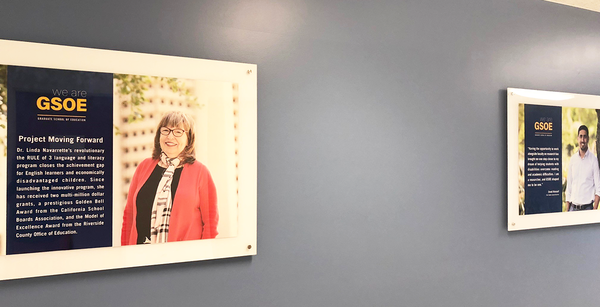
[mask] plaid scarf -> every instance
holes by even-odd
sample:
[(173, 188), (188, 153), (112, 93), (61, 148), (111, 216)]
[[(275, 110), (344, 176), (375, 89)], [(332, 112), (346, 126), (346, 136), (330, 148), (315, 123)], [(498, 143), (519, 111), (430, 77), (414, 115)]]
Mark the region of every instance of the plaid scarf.
[(153, 203), (151, 217), (151, 239), (150, 243), (160, 243), (167, 242), (172, 205), (171, 186), (174, 172), (180, 162), (179, 158), (169, 159), (163, 151), (160, 158), (163, 163), (168, 166), (163, 175), (158, 185), (155, 198)]

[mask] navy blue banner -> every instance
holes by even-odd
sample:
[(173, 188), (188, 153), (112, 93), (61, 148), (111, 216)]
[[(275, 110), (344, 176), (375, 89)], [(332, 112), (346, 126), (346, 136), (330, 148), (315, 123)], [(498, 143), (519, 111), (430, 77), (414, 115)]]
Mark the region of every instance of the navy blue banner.
[(526, 104), (524, 108), (525, 141), (524, 164), (525, 214), (532, 214), (556, 212), (562, 212), (562, 163), (561, 159), (562, 137), (562, 107), (532, 105)]
[(7, 74), (8, 84), (8, 157), (7, 218), (7, 254), (11, 254), (112, 246), (112, 158), (113, 74), (9, 66)]

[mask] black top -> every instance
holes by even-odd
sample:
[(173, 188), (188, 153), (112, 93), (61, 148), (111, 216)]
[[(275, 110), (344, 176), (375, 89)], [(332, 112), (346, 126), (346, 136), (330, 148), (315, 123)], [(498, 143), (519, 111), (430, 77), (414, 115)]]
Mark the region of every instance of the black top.
[[(147, 238), (150, 239), (150, 228), (151, 212), (157, 189), (163, 174), (166, 169), (157, 164), (153, 171), (138, 193), (136, 200), (136, 206), (137, 210), (136, 219), (136, 225), (138, 237), (137, 238), (137, 244), (143, 244)], [(182, 167), (176, 168), (173, 177), (173, 181), (171, 187), (171, 196), (173, 200), (181, 175)]]

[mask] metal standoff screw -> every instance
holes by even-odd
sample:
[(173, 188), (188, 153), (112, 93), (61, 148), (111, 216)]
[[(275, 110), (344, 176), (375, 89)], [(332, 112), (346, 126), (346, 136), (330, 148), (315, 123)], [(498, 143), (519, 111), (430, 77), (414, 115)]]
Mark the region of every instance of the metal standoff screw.
[(513, 222), (510, 224), (513, 226), (517, 225)]
[(247, 74), (251, 74), (252, 72), (252, 70), (247, 70)]
[(249, 249), (252, 249), (252, 245), (248, 245), (247, 248), (247, 249), (251, 250)]

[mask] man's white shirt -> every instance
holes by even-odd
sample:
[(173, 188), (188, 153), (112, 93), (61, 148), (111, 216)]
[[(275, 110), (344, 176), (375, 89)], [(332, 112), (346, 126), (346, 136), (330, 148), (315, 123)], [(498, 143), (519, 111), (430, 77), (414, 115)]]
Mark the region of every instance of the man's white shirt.
[(571, 157), (567, 177), (566, 201), (579, 205), (590, 204), (594, 199), (594, 195), (600, 196), (600, 170), (596, 156), (587, 150), (583, 158), (580, 158), (579, 151)]

